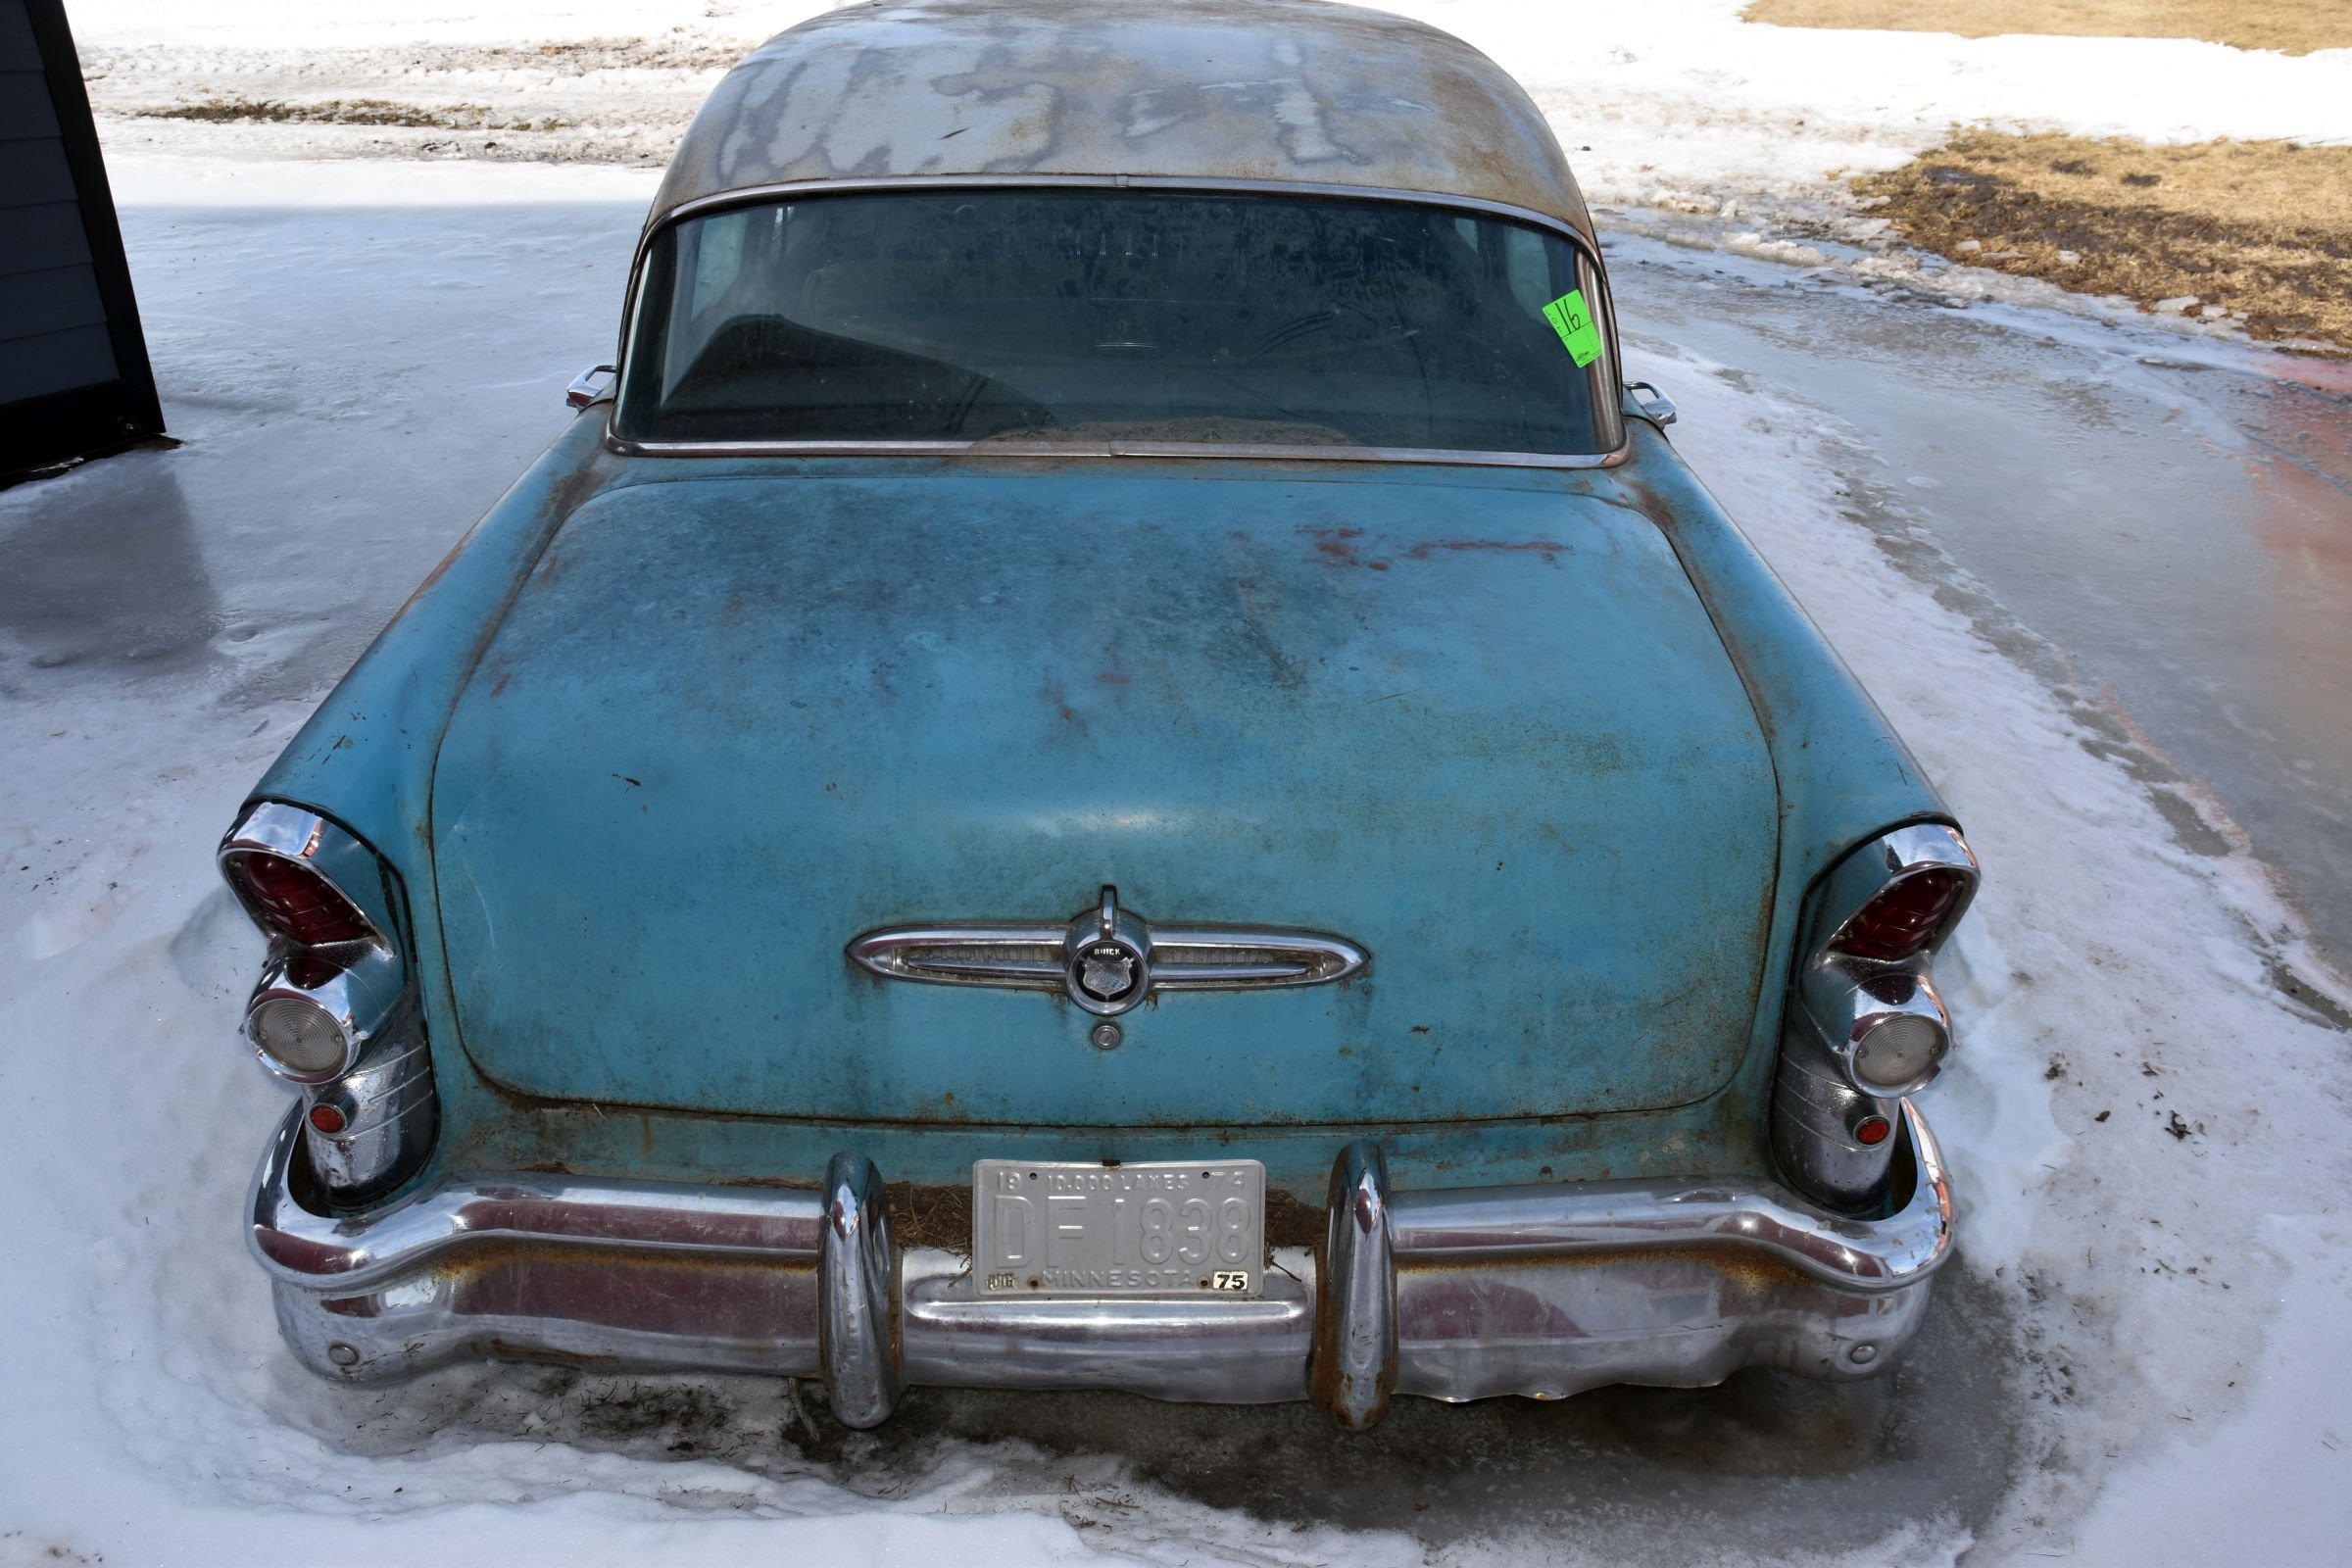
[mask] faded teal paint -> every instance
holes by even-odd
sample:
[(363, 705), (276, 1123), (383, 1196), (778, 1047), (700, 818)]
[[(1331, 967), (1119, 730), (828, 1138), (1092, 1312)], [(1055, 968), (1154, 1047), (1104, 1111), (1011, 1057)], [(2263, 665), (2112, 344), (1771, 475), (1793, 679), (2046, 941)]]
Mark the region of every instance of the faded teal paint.
[(1746, 1067), (1735, 1086), (1698, 1104), (1662, 1111), (1486, 1122), (1193, 1128), (1044, 1128), (730, 1117), (568, 1103), (540, 1105), (523, 1114), (495, 1105), (468, 1120), (461, 1142), (447, 1147), (446, 1164), (472, 1171), (550, 1167), (688, 1182), (774, 1181), (812, 1185), (835, 1150), (862, 1150), (890, 1179), (954, 1184), (968, 1179), (970, 1164), (980, 1157), (1144, 1160), (1212, 1154), (1259, 1158), (1274, 1185), (1317, 1205), (1325, 1199), (1333, 1156), (1351, 1139), (1367, 1135), (1380, 1142), (1398, 1187), (1429, 1188), (1551, 1180), (1753, 1174), (1765, 1169)]
[[(600, 450), (592, 417), (571, 428), (489, 514), (348, 676), (255, 792), (312, 806), (349, 824), (391, 858), (409, 889), (447, 1110), (440, 1164), (548, 1163), (714, 1181), (810, 1177), (830, 1148), (859, 1144), (896, 1179), (956, 1180), (974, 1152), (1147, 1157), (1206, 1146), (1254, 1152), (1302, 1189), (1357, 1125), (1374, 1125), (1423, 1183), (1753, 1170), (1791, 929), (1801, 891), (1841, 851), (1889, 823), (1941, 813), (1933, 790), (1802, 613), (1664, 442), (1638, 422), (1635, 461), (1619, 470), (1569, 473), (1329, 465), (619, 460)], [(1157, 918), (1265, 918), (1346, 931), (1376, 950), (1368, 986), (1283, 998), (1278, 1029), (1305, 1049), (1291, 1064), (1212, 1009), (1274, 999), (1181, 997), (1133, 1018), (1134, 1045), (1100, 1059), (1048, 998), (828, 979), (816, 995), (869, 1065), (822, 1085), (856, 1124), (808, 1119), (779, 1070), (808, 998), (743, 995), (739, 955), (624, 830), (669, 789), (691, 804), (758, 784), (696, 771), (702, 761), (759, 762), (747, 721), (770, 686), (806, 751), (767, 741), (766, 781), (802, 808), (818, 749), (849, 733), (838, 710), (808, 719), (780, 615), (848, 628), (863, 593), (868, 655), (900, 637), (902, 686), (948, 734), (891, 735), (874, 661), (862, 671), (874, 755), (854, 758), (865, 826), (826, 829), (839, 890), (854, 887), (882, 804), (952, 805), (926, 768), (943, 761), (988, 812), (962, 806), (868, 861), (879, 922), (944, 913), (1066, 915), (1098, 875)], [(570, 943), (569, 990), (644, 1009), (655, 991), (738, 1009), (737, 1057), (568, 1028), (490, 1059), (531, 1063), (541, 1089), (605, 1097), (601, 1110), (517, 1099), (465, 1069), (442, 909), (467, 1018), (514, 981), (463, 894), (545, 875), (572, 916), (611, 921), (597, 874), (643, 908), (643, 934), (615, 949)], [(1592, 954), (1585, 980), (1545, 992), (1557, 1030), (1481, 1031), (1478, 976), (1462, 941), (1414, 909), (1468, 898), (1394, 846), (1397, 829), (1424, 848), (1505, 842), (1582, 890), (1607, 886), (1599, 906), (1559, 896)], [(1630, 1060), (1578, 1057), (1578, 1009), (1642, 961), (1607, 925), (1612, 905), (1648, 901), (1682, 850), (1730, 851), (1741, 910), (1719, 883), (1696, 903), (1748, 979), (1706, 998), (1716, 1027), (1690, 1040), (1600, 1012)], [(1155, 856), (1149, 834), (1080, 835), (1073, 805), (1119, 749), (1119, 700), (1183, 693), (1180, 653), (1220, 681), (1265, 684), (1191, 700), (1213, 722), (1146, 724), (1190, 769), (1115, 769), (1111, 792), (1199, 816)], [(1302, 691), (1343, 691), (1375, 711), (1387, 670), (1442, 671), (1460, 707), (1425, 699), (1417, 732), (1383, 714), (1311, 732), (1313, 756), (1276, 757), (1262, 728)], [(1340, 782), (1366, 832), (1302, 834), (1259, 801), (1244, 824), (1209, 811), (1217, 769), (1247, 752), (1259, 792)], [(1108, 623), (1049, 613), (1079, 601), (1077, 574), (1173, 549), (1189, 571), (1120, 586), (1113, 596), (1162, 667), (1110, 668)], [(1176, 1072), (1200, 1039), (1248, 1070), (1222, 1102), (1290, 1128), (1038, 1128), (1043, 1104), (1135, 1121), (1232, 1120)], [(1607, 628), (1647, 635), (1593, 663), (1560, 710), (1501, 680), (1491, 659), (1540, 644), (1556, 680)], [(1719, 767), (1718, 796), (1697, 814), (1738, 843), (1676, 842), (1640, 804), (1640, 780), (1696, 801)], [(583, 762), (635, 734), (629, 710), (679, 779), (575, 780)], [(775, 1097), (760, 1117), (613, 1109), (621, 1087), (693, 1103), (740, 1089)], [(812, 514), (846, 564), (764, 581), (759, 567), (798, 560), (779, 537)], [(1002, 547), (953, 553), (963, 575), (940, 583), (905, 541), (961, 527)], [(1521, 1120), (1403, 1126), (1415, 1080), (1458, 1113), (1510, 1104)], [(1586, 860), (1543, 835), (1544, 789), (1581, 799)], [(921, 644), (920, 585), (952, 624), (988, 631), (960, 655)], [(1245, 583), (1268, 584), (1299, 626), (1234, 613)], [(1023, 729), (991, 729), (973, 682), (1021, 699)], [(1063, 829), (1015, 833), (1014, 798), (1031, 787)], [(1701, 705), (1643, 732), (1641, 700), (1670, 691)], [(494, 694), (499, 678), (546, 683), (537, 710), (507, 710)], [(1764, 724), (1734, 724), (1723, 685), (1735, 666)], [(1479, 774), (1469, 806), (1446, 810), (1446, 760)], [(1036, 615), (974, 618), (985, 582)], [(972, 1064), (1016, 1037), (1036, 1044), (993, 1079)], [(465, 864), (436, 881), (434, 809)], [(1119, 1098), (1121, 1058), (1157, 1074), (1149, 1095)], [(1038, 678), (1023, 687), (1004, 658), (1024, 629)], [(729, 536), (712, 493), (745, 494), (746, 528)], [(627, 611), (591, 659), (593, 622), (566, 612)], [(1204, 652), (1214, 614), (1257, 636)], [(926, 1064), (979, 1100), (921, 1094)], [(1441, 549), (1442, 544), (1565, 544), (1557, 553)], [(1731, 656), (1703, 647), (1694, 603), (1703, 602)], [(1622, 807), (1635, 826), (1603, 844), (1599, 812)], [(1054, 864), (1018, 870), (1021, 849), (1058, 844)], [(671, 634), (649, 645), (616, 633), (656, 626), (668, 604)], [(1378, 650), (1373, 669), (1330, 665), (1348, 648)], [(484, 788), (498, 776), (528, 780), (536, 801)], [(775, 845), (799, 809), (748, 829)], [(752, 595), (728, 622), (719, 582)], [(1569, 1103), (1610, 1114), (1527, 1120)], [(1635, 653), (1674, 666), (1653, 682)], [(993, 1125), (909, 1124), (964, 1114)], [(850, 931), (824, 930), (825, 963)]]
[(1763, 558), (1654, 426), (1628, 406), (1634, 460), (1613, 473), (1617, 492), (1656, 524), (1707, 605), (1759, 716), (1771, 749), (1781, 796), (1781, 920), (1794, 921), (1796, 897), (1847, 851), (1889, 827), (1919, 819), (1950, 820), (1940, 797), (1886, 719)]
[[(440, 894), (466, 1047), (495, 1081), (536, 1096), (772, 1114), (1088, 1125), (1406, 1121), (1655, 1108), (1704, 1098), (1746, 1050), (1773, 869), (1774, 784), (1749, 703), (1673, 552), (1648, 521), (1567, 479), (1493, 485), (1479, 469), (1401, 469), (1373, 487), (1233, 464), (959, 471), (843, 458), (788, 477), (697, 478), (612, 493), (578, 509), (546, 550), (453, 715), (434, 789)], [(849, 938), (884, 923), (1075, 916), (1106, 883), (1152, 920), (1260, 922), (1339, 931), (1372, 950), (1369, 978), (1344, 986), (1168, 997), (1127, 1017), (1120, 1051), (1090, 1048), (1087, 1015), (1049, 995), (876, 982), (843, 959)]]

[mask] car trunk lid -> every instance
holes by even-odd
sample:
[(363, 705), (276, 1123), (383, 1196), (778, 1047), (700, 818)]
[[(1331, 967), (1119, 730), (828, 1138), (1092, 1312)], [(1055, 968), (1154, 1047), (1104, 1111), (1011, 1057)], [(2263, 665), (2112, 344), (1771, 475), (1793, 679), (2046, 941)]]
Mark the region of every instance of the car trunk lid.
[[(570, 515), (511, 605), (450, 720), (436, 771), (433, 823), (439, 904), (465, 1049), (501, 1085), (551, 1099), (828, 1119), (1079, 1126), (1396, 1123), (1638, 1110), (1698, 1101), (1728, 1079), (1749, 1042), (1773, 894), (1776, 794), (1764, 744), (1739, 677), (1668, 544), (1601, 473), (1127, 462), (900, 464), (868, 459), (713, 469), (670, 463)], [(1370, 950), (1368, 969), (1335, 986), (1166, 994), (1123, 1016), (1116, 1050), (1090, 1044), (1091, 1015), (1054, 995), (881, 980), (848, 960), (844, 945), (878, 926), (934, 921), (1065, 921), (1095, 906), (1103, 886), (1154, 924), (1244, 923), (1332, 932)]]

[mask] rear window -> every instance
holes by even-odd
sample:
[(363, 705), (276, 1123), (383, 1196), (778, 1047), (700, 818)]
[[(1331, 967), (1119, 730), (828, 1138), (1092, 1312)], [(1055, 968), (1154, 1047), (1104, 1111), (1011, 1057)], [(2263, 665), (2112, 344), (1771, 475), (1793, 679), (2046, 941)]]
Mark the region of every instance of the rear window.
[(1556, 303), (1577, 291), (1597, 310), (1600, 284), (1577, 247), (1555, 232), (1509, 220), (1398, 201), (1085, 189), (958, 190), (824, 196), (730, 209), (669, 225), (649, 248), (615, 428), (624, 439), (653, 443), (1129, 441), (1339, 445), (1585, 456), (1605, 451), (1601, 416), (1612, 375), (1597, 331), (1575, 332)]

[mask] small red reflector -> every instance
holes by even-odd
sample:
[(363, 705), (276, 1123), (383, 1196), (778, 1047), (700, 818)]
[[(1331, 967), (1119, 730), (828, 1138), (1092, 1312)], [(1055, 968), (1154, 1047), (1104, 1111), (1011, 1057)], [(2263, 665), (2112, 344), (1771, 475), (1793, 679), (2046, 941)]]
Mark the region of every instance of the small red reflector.
[(312, 1106), (308, 1113), (308, 1120), (313, 1127), (322, 1134), (331, 1135), (337, 1134), (344, 1130), (347, 1124), (346, 1119), (341, 1111), (333, 1105), (322, 1102)]
[(1863, 1118), (1853, 1126), (1853, 1134), (1858, 1143), (1866, 1147), (1874, 1147), (1886, 1141), (1891, 1131), (1891, 1122), (1886, 1116), (1873, 1114)]
[(241, 852), (226, 858), (224, 871), (266, 924), (299, 944), (315, 946), (367, 939), (374, 935), (366, 920), (344, 896), (308, 864), (271, 854)]
[(1934, 867), (1889, 884), (1852, 916), (1832, 940), (1831, 947), (1848, 955), (1881, 961), (1901, 961), (1919, 954), (1944, 925), (1966, 885), (1960, 872)]

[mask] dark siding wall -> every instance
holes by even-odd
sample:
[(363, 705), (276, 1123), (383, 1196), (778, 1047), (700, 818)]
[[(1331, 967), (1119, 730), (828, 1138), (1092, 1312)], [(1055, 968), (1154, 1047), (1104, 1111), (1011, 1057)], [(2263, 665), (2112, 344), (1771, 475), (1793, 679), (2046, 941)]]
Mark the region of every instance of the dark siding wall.
[(60, 0), (0, 0), (0, 471), (68, 456), (161, 427), (113, 210)]

